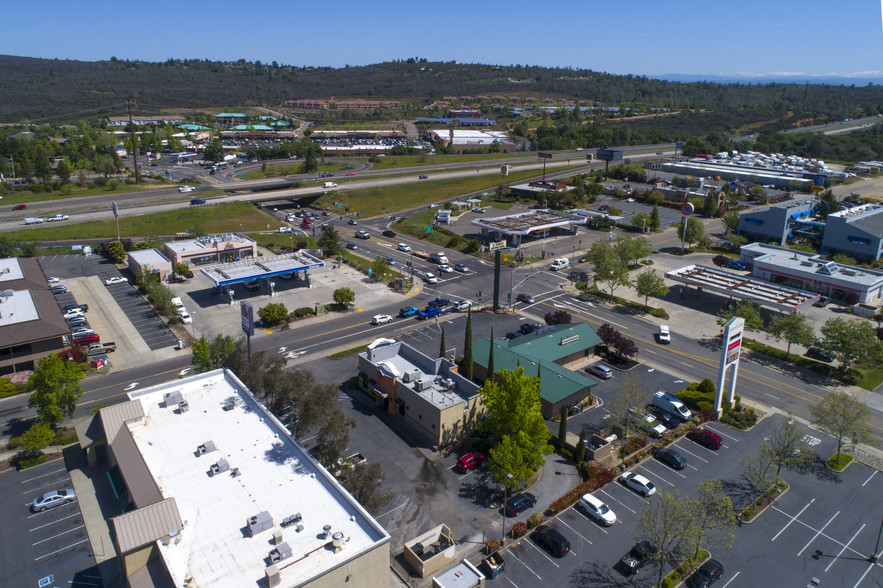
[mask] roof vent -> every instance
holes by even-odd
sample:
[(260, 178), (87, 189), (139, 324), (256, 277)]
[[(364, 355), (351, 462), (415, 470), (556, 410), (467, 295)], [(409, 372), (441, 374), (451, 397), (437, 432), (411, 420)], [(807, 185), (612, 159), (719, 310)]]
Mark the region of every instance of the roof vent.
[(301, 513), (296, 513), (296, 514), (285, 517), (280, 524), (281, 528), (285, 528), (289, 526), (301, 523), (302, 517)]
[(216, 463), (211, 465), (210, 468), (211, 475), (213, 476), (218, 474), (229, 470), (229, 463), (224, 459), (219, 459)]
[(225, 401), (223, 405), (223, 410), (225, 411), (229, 411), (234, 409), (235, 407), (235, 400), (231, 398)]
[(327, 524), (323, 526), (324, 539), (328, 539), (331, 534), (331, 525)]
[(339, 551), (345, 547), (346, 540), (342, 532), (335, 532), (332, 536), (332, 544), (333, 548), (336, 552)]
[(198, 446), (196, 452), (197, 456), (203, 455), (207, 453), (215, 451), (216, 447), (213, 441), (209, 440)]

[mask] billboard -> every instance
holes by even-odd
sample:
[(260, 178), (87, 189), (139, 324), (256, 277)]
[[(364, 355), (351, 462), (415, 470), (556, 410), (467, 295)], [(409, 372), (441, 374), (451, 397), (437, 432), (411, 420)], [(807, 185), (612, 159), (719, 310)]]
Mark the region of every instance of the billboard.
[(245, 302), (241, 302), (241, 327), (243, 332), (248, 336), (254, 336), (254, 327), (253, 308), (251, 304)]
[(618, 150), (602, 149), (598, 149), (597, 154), (598, 159), (606, 161), (621, 161), (623, 158), (623, 152)]
[(551, 153), (542, 152), (538, 152), (537, 154), (538, 158), (545, 159), (549, 159), (553, 158)]

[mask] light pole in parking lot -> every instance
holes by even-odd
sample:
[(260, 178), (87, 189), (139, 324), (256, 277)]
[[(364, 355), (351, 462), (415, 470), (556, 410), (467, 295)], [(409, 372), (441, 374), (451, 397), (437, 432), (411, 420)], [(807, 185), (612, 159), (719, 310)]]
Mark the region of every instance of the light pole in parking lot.
[(868, 558), (868, 561), (873, 564), (876, 564), (881, 555), (880, 550), (880, 543), (881, 535), (883, 535), (883, 520), (881, 520), (881, 524), (873, 554)]
[(393, 201), (387, 198), (386, 200), (390, 203), (391, 207), (391, 220), (393, 221), (395, 220), (394, 203)]
[(506, 477), (506, 481), (504, 489), (504, 502), (502, 510), (503, 520), (502, 530), (501, 537), (501, 544), (504, 543), (505, 537), (506, 509), (506, 505), (508, 497), (508, 489), (511, 482), (513, 478), (513, 475), (507, 472)]

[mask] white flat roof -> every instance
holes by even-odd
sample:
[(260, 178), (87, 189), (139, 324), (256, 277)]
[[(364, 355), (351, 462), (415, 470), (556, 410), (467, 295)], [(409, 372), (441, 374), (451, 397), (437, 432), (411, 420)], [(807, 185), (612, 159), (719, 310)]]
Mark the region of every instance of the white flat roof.
[(762, 243), (753, 243), (740, 246), (744, 256), (752, 256), (752, 263), (768, 271), (776, 269), (785, 271), (803, 279), (859, 291), (868, 291), (883, 283), (883, 272), (859, 267), (838, 264), (827, 260), (813, 253), (802, 252)]
[[(33, 299), (29, 290), (5, 290), (0, 284), (0, 327), (13, 325), (36, 320), (40, 318)], [(11, 295), (2, 295), (11, 293)]]
[(270, 257), (261, 257), (223, 264), (200, 269), (201, 272), (218, 286), (250, 280), (254, 280), (299, 271), (324, 267), (323, 261), (303, 251), (296, 252)]
[(666, 273), (664, 277), (683, 283), (704, 288), (710, 291), (751, 301), (780, 309), (795, 310), (818, 299), (820, 295), (762, 281), (757, 279), (697, 265), (690, 265)]
[(511, 235), (524, 235), (549, 229), (571, 225), (585, 224), (586, 217), (575, 214), (564, 213), (546, 209), (534, 209), (526, 212), (486, 219), (481, 218), (472, 220), (471, 224), (490, 230)]
[(0, 284), (10, 281), (24, 279), (24, 274), (17, 258), (13, 257), (0, 259)]
[(249, 245), (255, 242), (246, 236), (239, 233), (225, 233), (227, 234), (208, 235), (194, 239), (190, 239), (166, 242), (165, 246), (180, 254), (194, 253), (201, 251), (207, 251), (216, 252), (225, 248), (228, 244), (232, 247)]
[[(158, 547), (177, 586), (187, 585), (238, 588), (260, 584), (265, 574), (273, 529), (282, 531), (283, 541), (291, 547), (292, 556), (277, 563), (283, 586), (298, 586), (390, 540), (387, 533), (306, 451), (229, 370), (217, 370), (130, 393), (129, 397), (142, 403), (146, 417), (126, 424), (164, 499), (174, 497), (184, 524), (180, 541)], [(246, 530), (248, 519), (266, 510), (273, 519), (273, 526), (251, 538)], [(335, 553), (322, 532), (326, 524), (346, 538), (345, 548)], [(165, 407), (164, 394), (179, 391), (190, 407), (182, 413), (174, 405)], [(208, 469), (220, 459), (228, 460), (230, 469), (238, 468), (238, 477), (225, 472), (211, 476)], [(295, 526), (279, 527), (284, 518), (301, 513), (303, 530), (297, 533)], [(196, 448), (209, 440), (215, 444), (216, 450), (197, 457)], [(230, 399), (236, 404), (232, 410), (224, 410), (223, 404)]]
[(170, 263), (169, 259), (156, 249), (150, 249), (146, 250), (134, 250), (129, 252), (128, 255), (137, 262), (140, 266), (165, 264)]

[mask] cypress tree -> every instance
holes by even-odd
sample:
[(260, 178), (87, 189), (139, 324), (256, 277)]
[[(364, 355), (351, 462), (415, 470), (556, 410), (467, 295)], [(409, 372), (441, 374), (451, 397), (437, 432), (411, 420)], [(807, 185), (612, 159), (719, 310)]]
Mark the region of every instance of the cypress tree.
[(439, 358), (443, 358), (445, 355), (446, 346), (445, 337), (445, 331), (444, 326), (442, 326), (441, 339), (440, 343), (440, 347), (438, 355)]
[(487, 368), (486, 380), (491, 379), (494, 373), (494, 341), (493, 326), (491, 329), (490, 339), (489, 354)]
[(471, 309), (469, 307), (468, 312), (465, 334), (464, 349), (463, 357), (460, 368), (459, 373), (471, 381), (473, 377), (473, 359), (472, 336)]

